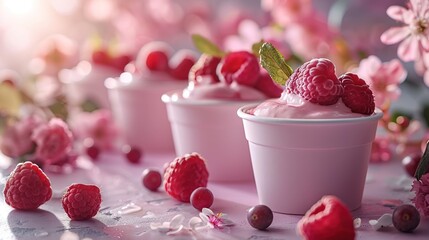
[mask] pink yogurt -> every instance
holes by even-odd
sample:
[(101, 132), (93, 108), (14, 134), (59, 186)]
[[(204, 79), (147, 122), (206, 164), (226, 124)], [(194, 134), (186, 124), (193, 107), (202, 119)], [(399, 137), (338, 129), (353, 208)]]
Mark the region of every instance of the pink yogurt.
[(303, 99), (299, 95), (289, 94), (284, 92), (279, 99), (271, 99), (262, 103), (252, 110), (249, 111), (254, 115), (261, 117), (283, 118), (290, 119), (326, 119), (349, 118), (363, 117), (365, 115), (357, 113), (353, 113), (340, 99), (336, 104), (325, 106), (312, 103)]
[(218, 99), (238, 101), (244, 101), (263, 100), (267, 98), (267, 96), (258, 90), (254, 88), (243, 85), (238, 84), (235, 82), (228, 84), (223, 82), (219, 82), (212, 84), (194, 86), (191, 81), (189, 85), (183, 92), (183, 97), (189, 99)]

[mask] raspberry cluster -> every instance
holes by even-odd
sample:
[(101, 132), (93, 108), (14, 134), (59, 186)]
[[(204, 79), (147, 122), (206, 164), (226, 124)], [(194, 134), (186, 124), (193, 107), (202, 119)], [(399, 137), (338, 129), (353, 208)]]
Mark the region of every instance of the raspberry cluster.
[(227, 53), (224, 57), (219, 57), (202, 54), (194, 66), (190, 69), (189, 76), (189, 81), (195, 86), (212, 84), (220, 82), (230, 84), (234, 82), (241, 85), (254, 88), (265, 94), (267, 97), (276, 98), (280, 96), (283, 90), (279, 85), (275, 83), (264, 69), (260, 67), (258, 59), (254, 54), (246, 51), (236, 51)]
[(375, 109), (374, 97), (372, 92), (366, 82), (353, 73), (346, 73), (338, 78), (337, 78), (334, 65), (330, 60), (323, 58), (317, 58), (305, 63), (295, 70), (287, 82), (286, 88), (286, 92), (298, 95), (311, 102), (322, 105), (331, 105), (336, 104), (340, 98), (346, 106), (350, 108), (352, 112), (369, 115), (373, 113)]

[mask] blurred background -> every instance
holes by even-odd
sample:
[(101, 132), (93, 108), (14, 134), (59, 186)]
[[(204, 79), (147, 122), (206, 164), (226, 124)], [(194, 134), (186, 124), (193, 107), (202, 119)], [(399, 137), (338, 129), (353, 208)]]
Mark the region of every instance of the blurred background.
[[(293, 68), (313, 58), (324, 57), (334, 62), (338, 76), (347, 71), (372, 72), (371, 79), (366, 79), (376, 96), (384, 100), (375, 104), (385, 112), (384, 126), (390, 142), (409, 145), (420, 150), (420, 143), (429, 138), (427, 130), (429, 123), (429, 63), (415, 59), (404, 61), (398, 57), (398, 43), (388, 45), (381, 42), (380, 36), (392, 27), (412, 27), (389, 17), (386, 11), (393, 4), (408, 9), (409, 0), (326, 0), (322, 1), (302, 0), (69, 0), (0, 0), (0, 134), (3, 126), (10, 126), (22, 117), (22, 103), (30, 104), (37, 109), (49, 109), (54, 115), (67, 121), (71, 99), (65, 95), (76, 97), (78, 93), (92, 95), (105, 92), (103, 98), (108, 99), (103, 80), (109, 77), (117, 77), (122, 72), (133, 69), (124, 67), (137, 60), (138, 53), (145, 45), (155, 41), (165, 42), (175, 50), (187, 49), (199, 54), (191, 38), (192, 34), (199, 34), (226, 51), (252, 50), (252, 45), (262, 40), (272, 43), (283, 55)], [(78, 78), (89, 85), (81, 85), (76, 92), (71, 92), (63, 86), (65, 82), (72, 82)], [(97, 106), (85, 95), (79, 106), (86, 112), (94, 111)], [(91, 68), (93, 74), (79, 75), (82, 69), (88, 73)], [(362, 63), (372, 55), (372, 63), (366, 60), (366, 66)], [(421, 49), (421, 53), (429, 56), (427, 50)], [(387, 146), (378, 148), (383, 151), (392, 147)]]
[[(85, 52), (89, 42), (97, 37), (102, 39), (104, 43), (114, 43), (116, 50), (136, 54), (139, 48), (146, 43), (153, 40), (160, 40), (168, 42), (178, 48), (193, 48), (189, 34), (198, 33), (207, 37), (223, 46), (227, 38), (245, 31), (238, 26), (245, 20), (252, 20), (261, 28), (268, 26), (276, 21), (272, 11), (263, 5), (271, 1), (247, 0), (147, 0), (143, 1), (135, 0), (0, 0), (0, 68), (9, 68), (25, 75), (32, 71), (37, 74), (37, 61), (30, 61), (36, 57), (42, 55), (50, 46), (48, 39), (54, 35), (60, 34), (70, 41), (68, 48), (63, 46), (63, 51), (68, 50), (68, 54), (77, 54), (76, 58), (85, 58), (89, 56)], [(380, 56), (382, 58), (389, 59), (395, 56), (395, 48), (381, 43), (379, 39), (380, 34), (390, 26), (396, 24), (385, 13), (388, 6), (396, 4), (403, 5), (405, 1), (397, 0), (388, 1), (350, 0), (327, 0), (325, 1), (313, 1), (313, 6), (323, 18), (327, 20), (330, 26), (341, 32), (345, 39), (350, 49)], [(251, 34), (247, 36), (242, 34), (242, 38), (252, 38)]]

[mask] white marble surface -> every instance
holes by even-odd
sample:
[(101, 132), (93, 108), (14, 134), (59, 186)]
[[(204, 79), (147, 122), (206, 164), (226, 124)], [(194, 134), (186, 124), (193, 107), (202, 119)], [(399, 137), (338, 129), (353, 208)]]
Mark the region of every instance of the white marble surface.
[[(246, 221), (246, 211), (249, 207), (258, 203), (256, 191), (253, 183), (208, 183), (215, 196), (215, 201), (212, 207), (212, 211), (227, 213), (235, 225), (221, 230), (214, 229), (202, 232), (184, 232), (180, 235), (170, 236), (151, 230), (149, 226), (151, 222), (159, 222), (168, 221), (179, 212), (185, 216), (184, 226), (190, 218), (198, 215), (198, 211), (189, 204), (177, 202), (168, 196), (162, 189), (155, 193), (147, 191), (140, 183), (140, 174), (145, 167), (161, 167), (165, 162), (170, 161), (174, 158), (174, 154), (147, 154), (143, 164), (135, 165), (128, 164), (122, 156), (114, 154), (105, 155), (93, 166), (86, 169), (79, 169), (68, 175), (49, 174), (56, 197), (41, 206), (39, 210), (30, 212), (14, 210), (5, 203), (2, 194), (0, 198), (0, 239), (105, 239), (263, 239), (299, 239), (295, 231), (296, 223), (302, 216), (275, 214), (272, 226), (266, 231), (260, 231), (253, 229)], [(411, 179), (406, 177), (399, 160), (383, 164), (371, 164), (369, 170), (362, 208), (352, 212), (354, 217), (362, 218), (362, 225), (357, 231), (357, 239), (426, 239), (429, 234), (429, 219), (423, 219), (414, 234), (401, 234), (392, 227), (379, 231), (374, 231), (369, 224), (369, 219), (376, 219), (382, 215), (393, 211), (389, 203), (408, 202), (411, 195), (407, 188)], [(74, 182), (87, 183), (95, 183), (101, 187), (103, 200), (100, 211), (93, 219), (85, 221), (70, 221), (61, 206), (60, 193), (65, 187)], [(2, 177), (0, 188), (3, 189), (7, 174), (10, 170), (7, 159), (2, 158), (0, 162)], [(126, 215), (119, 212), (131, 202), (142, 209)], [(405, 182), (405, 188), (396, 184), (399, 180)]]

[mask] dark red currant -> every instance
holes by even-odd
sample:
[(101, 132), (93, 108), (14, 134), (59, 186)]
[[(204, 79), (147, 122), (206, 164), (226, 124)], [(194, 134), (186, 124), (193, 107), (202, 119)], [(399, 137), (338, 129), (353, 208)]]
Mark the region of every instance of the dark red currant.
[(408, 204), (403, 204), (405, 205), (398, 206), (393, 212), (392, 216), (392, 220), (394, 227), (398, 230), (402, 232), (411, 232), (416, 229), (420, 222), (420, 215), (417, 209), (412, 205)]
[(95, 144), (93, 140), (94, 139), (89, 138), (85, 138), (83, 142), (83, 146), (86, 154), (93, 160), (97, 160), (99, 156), (101, 151), (100, 150)]
[(162, 177), (160, 172), (156, 170), (152, 169), (145, 169), (142, 174), (142, 182), (145, 187), (151, 191), (157, 191), (157, 189), (161, 186), (162, 182)]
[(190, 202), (194, 208), (200, 211), (204, 208), (208, 208), (213, 204), (214, 198), (213, 194), (208, 188), (204, 187), (199, 187), (193, 191), (190, 197)]
[[(414, 177), (414, 175), (421, 159), (422, 155), (421, 153), (414, 153), (403, 158), (402, 160), (402, 164), (405, 170), (409, 176)], [(429, 171), (429, 170), (427, 171), (428, 173)]]
[(98, 147), (94, 145), (92, 146), (91, 146), (87, 148), (86, 149), (86, 153), (91, 159), (96, 160), (97, 160), (100, 153), (100, 151)]
[(247, 219), (250, 225), (255, 228), (260, 230), (264, 230), (270, 226), (273, 220), (273, 213), (271, 209), (268, 206), (264, 205), (257, 205), (250, 208), (247, 213)]
[(122, 148), (122, 150), (126, 157), (129, 162), (132, 163), (136, 164), (140, 162), (141, 161), (142, 153), (138, 148), (130, 146), (131, 145), (124, 145)]

